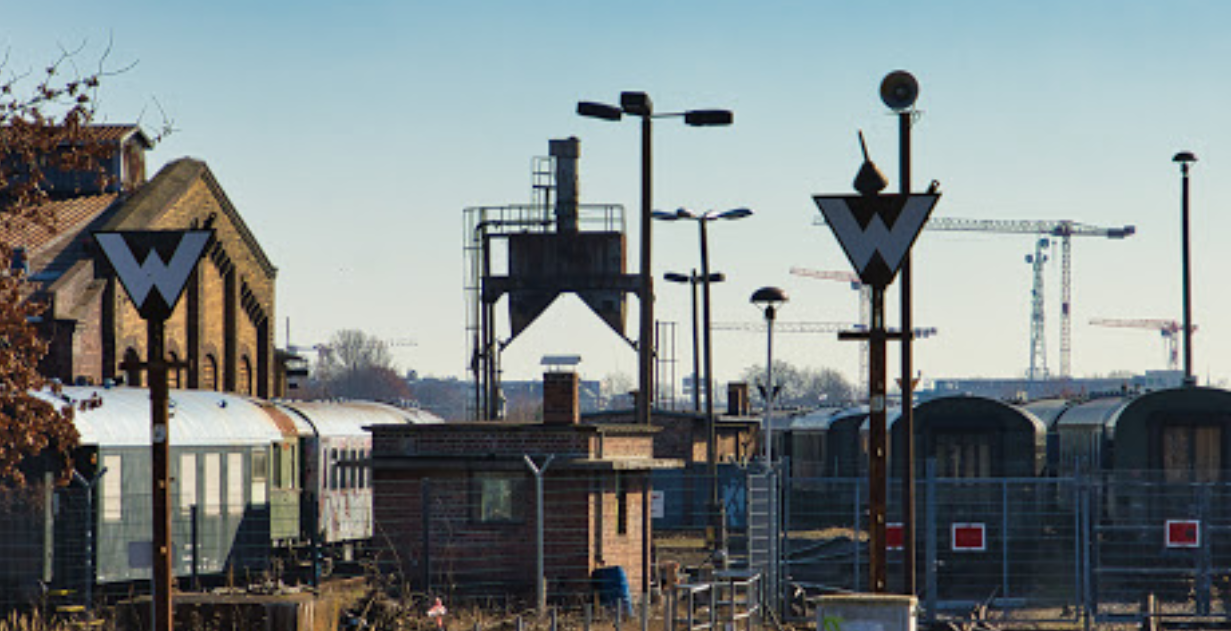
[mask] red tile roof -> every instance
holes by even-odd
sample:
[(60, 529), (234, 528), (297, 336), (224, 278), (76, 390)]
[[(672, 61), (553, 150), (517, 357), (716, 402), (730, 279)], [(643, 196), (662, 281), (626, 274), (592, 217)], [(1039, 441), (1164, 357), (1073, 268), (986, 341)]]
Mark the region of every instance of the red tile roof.
[(31, 255), (59, 236), (74, 234), (105, 210), (117, 199), (118, 195), (114, 193), (96, 195), (84, 196), (48, 202), (30, 211), (33, 215), (49, 217), (51, 221), (41, 224), (25, 219), (14, 219), (0, 214), (0, 242), (12, 247), (24, 247)]

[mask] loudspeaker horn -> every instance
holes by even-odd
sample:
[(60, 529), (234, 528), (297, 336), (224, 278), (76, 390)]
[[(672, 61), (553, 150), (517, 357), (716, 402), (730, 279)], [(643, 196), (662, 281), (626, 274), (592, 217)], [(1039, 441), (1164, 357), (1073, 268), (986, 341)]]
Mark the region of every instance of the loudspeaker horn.
[(888, 74), (882, 82), (880, 89), (880, 95), (886, 106), (895, 111), (899, 112), (909, 109), (914, 105), (919, 93), (918, 81), (908, 72), (900, 70)]

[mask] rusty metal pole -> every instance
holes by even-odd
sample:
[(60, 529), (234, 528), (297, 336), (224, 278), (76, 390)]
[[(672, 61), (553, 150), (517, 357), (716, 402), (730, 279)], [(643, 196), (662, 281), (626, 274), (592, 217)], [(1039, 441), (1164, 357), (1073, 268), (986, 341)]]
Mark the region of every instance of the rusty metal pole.
[(699, 228), (702, 285), (703, 289), (703, 326), (705, 409), (707, 444), (707, 474), (709, 485), (709, 528), (707, 542), (714, 546), (714, 550), (722, 552), (725, 560), (726, 543), (725, 538), (725, 514), (721, 500), (718, 467), (718, 459), (717, 420), (714, 405), (713, 358), (711, 296), (711, 278), (710, 273), (706, 215), (702, 214), (697, 221)]
[(151, 437), (153, 532), (153, 615), (155, 631), (171, 631), (173, 627), (173, 612), (171, 590), (172, 575), (169, 458), (169, 426), (167, 369), (164, 346), (164, 319), (151, 317), (147, 322), (148, 371), (151, 407)]
[(1197, 159), (1190, 153), (1183, 152), (1175, 156), (1174, 161), (1180, 163), (1182, 178), (1182, 301), (1184, 352), (1183, 356), (1184, 370), (1183, 385), (1189, 387), (1197, 385), (1193, 370), (1192, 331), (1191, 269), (1190, 260), (1190, 247), (1189, 180), (1189, 164)]
[[(903, 436), (901, 446), (902, 477), (903, 571), (903, 594), (914, 595), (916, 591), (915, 520), (914, 418), (913, 413), (913, 318), (911, 256), (908, 251), (900, 268), (901, 282), (900, 292), (901, 312), (901, 418)], [(911, 192), (911, 111), (898, 112), (900, 145), (900, 183), (902, 196), (907, 199)]]
[(886, 590), (886, 555), (885, 522), (887, 486), (886, 463), (886, 393), (887, 335), (884, 317), (884, 286), (873, 286), (869, 354), (869, 407), (870, 411), (869, 462), (869, 521), (868, 528), (870, 533), (869, 580), (871, 592), (883, 594)]
[(639, 395), (637, 400), (636, 422), (648, 426), (651, 422), (651, 407), (654, 387), (653, 380), (653, 332), (654, 326), (652, 260), (652, 114), (648, 111), (640, 116), (642, 121), (641, 158), (641, 188), (640, 301), (640, 318), (638, 348), (639, 357)]

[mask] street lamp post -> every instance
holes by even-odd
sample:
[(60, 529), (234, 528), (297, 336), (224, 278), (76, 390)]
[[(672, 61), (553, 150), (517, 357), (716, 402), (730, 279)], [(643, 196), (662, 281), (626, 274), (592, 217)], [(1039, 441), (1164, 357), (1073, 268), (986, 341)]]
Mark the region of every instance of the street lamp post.
[[(701, 379), (700, 324), (698, 309), (698, 297), (697, 286), (703, 283), (703, 278), (694, 268), (689, 275), (668, 272), (664, 275), (664, 279), (671, 282), (691, 284), (691, 293), (693, 366), (692, 373), (693, 380), (692, 385), (693, 411), (698, 414), (702, 410), (700, 400), (701, 387), (700, 383)], [(724, 282), (725, 276), (721, 273), (714, 273), (703, 277), (706, 282)]]
[(1184, 151), (1173, 156), (1173, 162), (1180, 163), (1182, 180), (1182, 284), (1184, 351), (1184, 385), (1188, 387), (1197, 385), (1193, 371), (1192, 344), (1191, 291), (1189, 209), (1189, 165), (1198, 160), (1192, 152)]
[(653, 308), (652, 241), (651, 215), (652, 211), (652, 119), (667, 117), (682, 117), (688, 126), (724, 126), (733, 123), (733, 113), (728, 110), (694, 110), (670, 113), (654, 113), (651, 99), (645, 92), (621, 92), (620, 107), (594, 102), (579, 102), (576, 110), (579, 115), (618, 122), (624, 114), (640, 117), (642, 122), (641, 159), (641, 198), (640, 293), (639, 298), (640, 314), (638, 350), (639, 366), (639, 396), (637, 400), (636, 421), (647, 426), (650, 422), (651, 401), (653, 390), (653, 352), (651, 339), (654, 322)]
[(766, 322), (767, 338), (767, 351), (764, 423), (764, 446), (766, 479), (768, 483), (769, 515), (771, 520), (769, 525), (768, 556), (769, 560), (767, 589), (772, 596), (766, 600), (771, 603), (775, 603), (781, 594), (781, 556), (780, 551), (782, 518), (779, 506), (781, 494), (780, 479), (773, 463), (773, 433), (772, 424), (775, 394), (773, 375), (773, 331), (777, 308), (788, 300), (786, 292), (776, 287), (763, 287), (752, 293), (751, 302), (763, 310)]
[(763, 310), (766, 322), (767, 332), (767, 355), (765, 397), (765, 445), (764, 449), (767, 468), (772, 468), (773, 456), (772, 416), (773, 412), (773, 403), (775, 396), (773, 384), (773, 329), (778, 307), (789, 299), (785, 291), (776, 287), (763, 287), (754, 292), (751, 298), (751, 302)]
[[(641, 221), (639, 309), (640, 313), (638, 348), (639, 395), (636, 402), (636, 422), (645, 426), (650, 426), (653, 389), (653, 356), (652, 341), (654, 325), (653, 301), (652, 246), (652, 119), (658, 117), (682, 117), (688, 126), (725, 126), (733, 123), (733, 113), (728, 110), (693, 110), (675, 113), (654, 113), (651, 99), (645, 92), (621, 92), (620, 107), (594, 102), (578, 102), (576, 110), (579, 115), (618, 122), (625, 113), (642, 119), (641, 162)], [(642, 536), (642, 564), (644, 601), (643, 606), (648, 606), (650, 590), (650, 505), (648, 485), (642, 492), (643, 531)]]
[(733, 220), (751, 216), (754, 212), (747, 208), (737, 208), (719, 212), (712, 210), (698, 215), (681, 207), (674, 213), (655, 211), (652, 217), (665, 221), (692, 220), (698, 223), (701, 263), (701, 274), (703, 293), (704, 381), (705, 399), (705, 413), (707, 437), (707, 466), (710, 483), (710, 520), (712, 531), (710, 539), (720, 551), (725, 549), (725, 516), (720, 497), (717, 468), (717, 422), (714, 408), (713, 385), (711, 294), (710, 284), (713, 278), (709, 271), (709, 255), (707, 223), (716, 220)]

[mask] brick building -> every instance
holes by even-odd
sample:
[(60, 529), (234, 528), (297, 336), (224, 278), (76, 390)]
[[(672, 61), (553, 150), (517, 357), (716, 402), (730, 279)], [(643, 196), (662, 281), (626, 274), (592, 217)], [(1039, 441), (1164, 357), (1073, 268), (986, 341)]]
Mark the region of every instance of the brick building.
[(188, 158), (175, 160), (146, 182), (144, 156), (151, 143), (137, 126), (96, 126), (95, 140), (113, 149), (102, 163), (107, 179), (75, 173), (50, 173), (48, 213), (54, 218), (51, 227), (32, 226), (0, 232), (2, 241), (17, 251), (13, 264), (23, 266), (37, 286), (36, 296), (50, 305), (38, 326), (51, 345), (42, 367), (44, 374), (67, 383), (95, 383), (122, 378), (132, 385), (141, 385), (141, 371), (122, 368), (126, 360), (145, 360), (146, 326), (93, 241), (93, 231), (166, 230), (212, 227), (216, 234), (165, 328), (168, 358), (185, 366), (170, 372), (171, 387), (217, 390), (268, 397), (277, 395), (273, 331), (276, 270), (204, 162)]
[(653, 458), (654, 429), (640, 426), (578, 424), (575, 393), (571, 401), (571, 412), (553, 413), (554, 383), (548, 383), (545, 395), (545, 423), (475, 422), (373, 428), (373, 480), (376, 529), (393, 549), (399, 570), (417, 590), (451, 592), (458, 595), (530, 597), (535, 594), (537, 518), (534, 474), (527, 460), (543, 471), (545, 552), (544, 569), (549, 599), (589, 595), (596, 569), (622, 567), (634, 594), (644, 587), (643, 557), (650, 525), (644, 514), (652, 469), (679, 466), (678, 461)]

